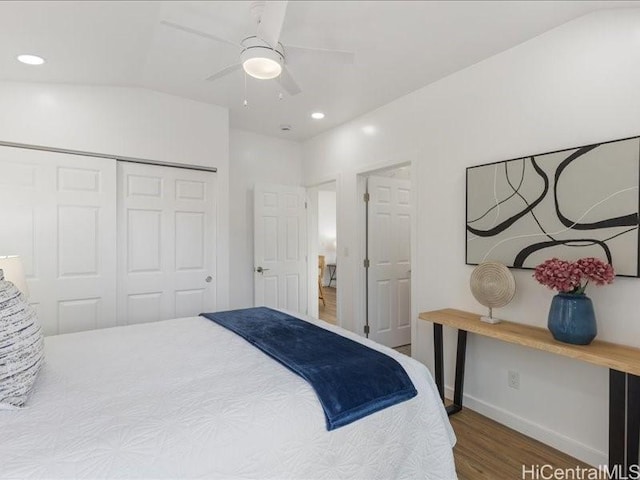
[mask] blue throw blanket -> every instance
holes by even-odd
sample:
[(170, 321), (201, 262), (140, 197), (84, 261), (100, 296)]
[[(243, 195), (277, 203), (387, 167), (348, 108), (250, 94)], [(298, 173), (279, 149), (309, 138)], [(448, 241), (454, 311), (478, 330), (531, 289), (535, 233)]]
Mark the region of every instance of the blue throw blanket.
[(373, 413), (416, 396), (417, 391), (403, 368), (395, 359), (347, 338), (281, 312), (264, 307), (222, 312), (206, 313), (202, 315), (237, 334), (307, 381), (314, 389), (324, 410), (328, 431), (348, 424)]

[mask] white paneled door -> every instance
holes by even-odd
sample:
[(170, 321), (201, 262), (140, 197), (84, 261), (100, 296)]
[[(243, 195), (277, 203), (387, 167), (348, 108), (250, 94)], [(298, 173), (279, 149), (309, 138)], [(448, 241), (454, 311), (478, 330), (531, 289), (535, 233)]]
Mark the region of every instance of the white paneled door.
[(216, 309), (216, 235), (215, 174), (202, 171), (119, 162), (118, 169), (118, 316), (119, 324), (132, 324), (195, 315)]
[(37, 310), (46, 335), (66, 333), (116, 325), (116, 241), (116, 180), (115, 161), (67, 154), (0, 146), (0, 255), (20, 255), (23, 259), (30, 292), (30, 301)]
[(389, 347), (394, 347), (409, 344), (411, 335), (411, 295), (410, 220), (410, 180), (371, 176), (368, 180), (369, 203), (368, 238), (369, 265), (368, 276), (368, 314), (370, 330), (370, 338)]
[(254, 192), (254, 302), (256, 306), (266, 306), (284, 309), (305, 314), (307, 310), (306, 251), (307, 246), (306, 231), (306, 210), (305, 203), (306, 193), (304, 188), (280, 185), (256, 184)]

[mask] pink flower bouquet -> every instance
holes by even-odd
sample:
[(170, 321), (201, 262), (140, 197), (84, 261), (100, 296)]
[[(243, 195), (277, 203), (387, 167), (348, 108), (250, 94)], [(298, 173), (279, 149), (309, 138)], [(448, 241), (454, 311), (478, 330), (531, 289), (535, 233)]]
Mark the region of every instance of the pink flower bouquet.
[(612, 283), (615, 275), (613, 267), (599, 259), (592, 257), (586, 257), (573, 262), (554, 258), (547, 260), (536, 267), (533, 276), (539, 283), (559, 292), (578, 295), (583, 294), (590, 280), (597, 285), (603, 285)]

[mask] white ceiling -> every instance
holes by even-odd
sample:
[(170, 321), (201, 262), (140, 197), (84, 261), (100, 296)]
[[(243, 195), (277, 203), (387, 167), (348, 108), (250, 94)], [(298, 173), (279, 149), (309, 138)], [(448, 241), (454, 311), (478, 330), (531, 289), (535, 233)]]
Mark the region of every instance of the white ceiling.
[[(139, 86), (228, 107), (232, 127), (298, 140), (306, 139), (461, 69), (514, 46), (541, 33), (586, 13), (605, 8), (640, 6), (640, 2), (598, 1), (453, 1), (449, 2), (391, 1), (290, 1), (280, 41), (287, 45), (354, 51), (356, 55), (356, 65), (327, 68), (303, 59), (288, 65), (304, 92), (292, 98), (286, 94), (279, 100), (280, 89), (275, 81), (247, 80), (248, 108), (243, 107), (245, 77), (239, 72), (211, 83), (203, 79), (238, 60), (239, 51), (232, 46), (185, 33), (160, 24), (165, 19), (236, 41), (256, 32), (249, 8), (251, 2), (239, 1), (197, 2), (61, 1), (0, 2), (0, 80)], [(47, 58), (47, 64), (30, 68), (17, 62), (15, 56), (21, 53), (34, 53)], [(326, 112), (326, 119), (319, 121), (310, 119), (310, 113), (318, 110)], [(291, 132), (279, 132), (280, 124), (291, 124)]]

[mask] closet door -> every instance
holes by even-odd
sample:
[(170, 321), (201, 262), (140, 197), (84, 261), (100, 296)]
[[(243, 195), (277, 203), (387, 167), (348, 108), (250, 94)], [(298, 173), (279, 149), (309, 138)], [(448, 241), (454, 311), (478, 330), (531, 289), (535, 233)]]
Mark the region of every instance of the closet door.
[(37, 310), (46, 335), (115, 326), (116, 254), (116, 211), (115, 207), (116, 175), (114, 160), (0, 146), (0, 255), (21, 255), (30, 291), (30, 301)]
[(216, 309), (215, 229), (216, 224), (215, 185), (215, 174), (184, 169), (118, 162), (118, 320), (122, 325), (191, 316)]

